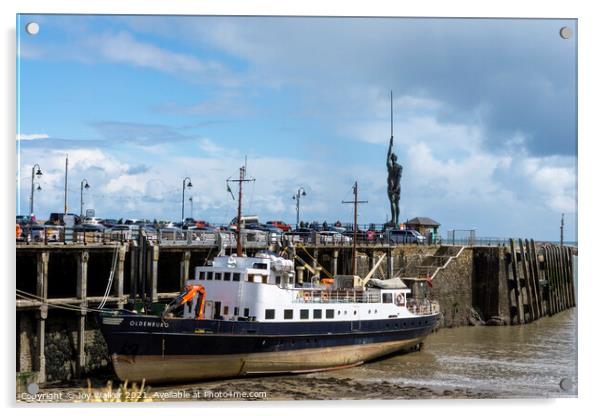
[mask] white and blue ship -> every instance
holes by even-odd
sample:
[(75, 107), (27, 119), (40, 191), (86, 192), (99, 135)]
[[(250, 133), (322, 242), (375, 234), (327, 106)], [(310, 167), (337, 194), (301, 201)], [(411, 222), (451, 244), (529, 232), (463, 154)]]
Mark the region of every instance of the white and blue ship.
[(305, 283), (295, 282), (294, 261), (266, 253), (250, 257), (233, 255), (216, 257), (210, 266), (196, 267), (194, 278), (187, 281), (184, 291), (162, 316), (150, 316), (125, 312), (116, 312), (102, 317), (101, 328), (109, 349), (117, 376), (122, 380), (156, 382), (177, 382), (261, 374), (312, 372), (353, 366), (420, 345), (436, 325), (439, 314), (438, 303), (425, 300), (419, 303), (410, 298), (410, 291), (400, 279), (381, 280), (351, 276), (336, 276), (332, 279)]

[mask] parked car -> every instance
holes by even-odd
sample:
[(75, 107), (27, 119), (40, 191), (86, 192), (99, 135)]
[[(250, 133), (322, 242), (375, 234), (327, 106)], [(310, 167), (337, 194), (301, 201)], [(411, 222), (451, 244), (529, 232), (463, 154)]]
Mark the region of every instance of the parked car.
[(409, 243), (426, 244), (426, 238), (414, 230), (389, 230), (387, 236), (389, 243)]
[(106, 228), (111, 228), (118, 224), (118, 220), (114, 219), (103, 219), (101, 222), (102, 225)]
[(274, 220), (270, 221), (268, 221), (267, 220), (266, 225), (278, 228), (282, 230), (283, 232), (287, 232), (291, 230), (291, 226), (282, 221)]
[(139, 226), (124, 224), (117, 224), (110, 229), (110, 237), (112, 241), (121, 241), (130, 240), (134, 239), (138, 237), (139, 230)]
[(35, 224), (31, 224), (23, 229), (23, 234), (25, 239), (30, 242), (44, 242), (45, 227), (42, 225)]
[(74, 230), (76, 234), (76, 241), (97, 242), (102, 241), (105, 229), (103, 225), (99, 223), (88, 223), (84, 222), (83, 224), (79, 224), (74, 226)]
[(102, 225), (103, 221), (105, 221), (101, 218), (97, 217), (85, 217), (82, 219), (82, 223), (85, 224), (98, 224)]
[(321, 231), (317, 233), (320, 235), (320, 242), (324, 244), (348, 244), (352, 242), (352, 237), (346, 236), (338, 232), (334, 231)]
[(74, 222), (76, 225), (81, 223), (81, 219), (78, 215), (71, 213), (66, 214), (62, 213), (51, 213), (48, 221), (45, 222), (45, 225), (52, 225), (63, 226), (65, 225), (64, 220), (64, 216), (66, 215), (73, 216), (74, 218)]

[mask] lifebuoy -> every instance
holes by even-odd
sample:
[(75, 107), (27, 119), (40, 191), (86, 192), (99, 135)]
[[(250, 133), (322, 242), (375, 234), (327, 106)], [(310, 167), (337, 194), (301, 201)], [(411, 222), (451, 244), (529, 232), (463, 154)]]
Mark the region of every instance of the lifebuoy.
[(396, 301), (397, 305), (401, 305), (403, 300), (403, 297), (401, 293), (399, 293), (396, 298)]
[(329, 298), (329, 296), (328, 292), (322, 292), (322, 295), (321, 296), (322, 302), (328, 302)]

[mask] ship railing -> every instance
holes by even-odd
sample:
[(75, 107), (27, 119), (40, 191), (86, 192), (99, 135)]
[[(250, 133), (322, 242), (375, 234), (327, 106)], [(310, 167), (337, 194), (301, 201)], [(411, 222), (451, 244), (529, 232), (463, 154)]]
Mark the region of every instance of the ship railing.
[(349, 289), (347, 290), (341, 289), (339, 290), (299, 290), (292, 301), (299, 303), (380, 303), (380, 293), (372, 293), (365, 291)]
[(425, 299), (408, 299), (406, 305), (407, 309), (412, 313), (416, 315), (430, 315), (435, 314), (440, 312), (440, 307), (438, 302), (424, 298)]

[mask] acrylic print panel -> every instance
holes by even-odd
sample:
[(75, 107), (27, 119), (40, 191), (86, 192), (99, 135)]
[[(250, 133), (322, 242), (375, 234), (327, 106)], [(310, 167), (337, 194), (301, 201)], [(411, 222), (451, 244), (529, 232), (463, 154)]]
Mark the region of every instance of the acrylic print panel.
[(49, 15), (17, 15), (17, 190), (16, 194), (17, 400), (25, 402), (220, 400), (507, 398), (577, 397), (577, 314), (575, 296), (577, 270), (576, 91), (577, 23), (570, 19), (499, 19)]

